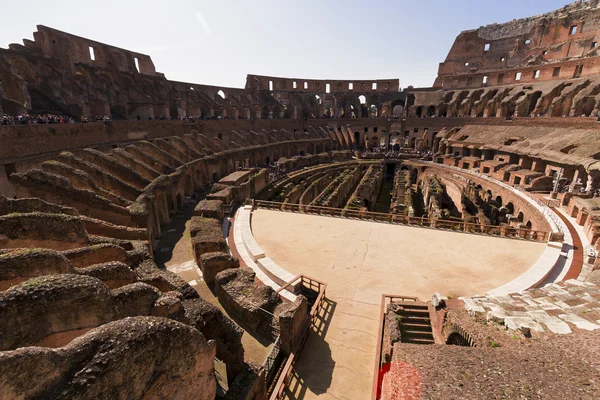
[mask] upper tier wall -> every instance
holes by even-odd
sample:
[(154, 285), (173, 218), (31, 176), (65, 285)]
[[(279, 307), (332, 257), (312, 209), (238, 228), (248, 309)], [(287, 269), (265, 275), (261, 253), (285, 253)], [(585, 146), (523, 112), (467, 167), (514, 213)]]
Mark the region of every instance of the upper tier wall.
[(295, 91), (328, 92), (370, 92), (377, 93), (382, 92), (399, 92), (399, 79), (379, 80), (321, 80), (294, 78), (277, 77), (253, 75), (247, 75), (246, 89), (251, 89), (281, 91)]
[[(440, 64), (437, 78), (434, 87), (480, 87), (484, 83), (482, 77), (494, 75), (494, 80), (487, 80), (492, 84), (499, 84), (497, 74), (504, 73), (504, 83), (511, 83), (518, 72), (526, 79), (547, 80), (571, 78), (581, 76), (591, 76), (599, 73), (597, 47), (600, 40), (600, 11), (597, 0), (586, 2), (575, 2), (561, 9), (545, 14), (500, 24), (494, 24), (463, 32), (457, 37), (445, 61)], [(593, 62), (585, 61), (578, 64), (568, 63), (569, 60), (580, 60), (590, 58)], [(525, 71), (519, 71), (520, 68), (529, 68)]]
[(329, 115), (338, 117), (353, 115), (359, 117), (368, 115), (382, 116), (386, 105), (389, 114), (395, 100), (403, 104), (398, 80), (351, 81), (347, 80), (317, 81), (249, 76), (246, 88), (233, 88), (167, 80), (162, 73), (157, 72), (150, 56), (112, 46), (39, 25), (33, 41), (25, 39), (23, 45), (11, 44), (8, 49), (0, 49), (0, 115), (4, 113), (15, 116), (19, 114), (58, 114), (72, 117), (77, 120), (83, 115), (89, 118), (106, 115), (115, 120), (140, 119), (216, 118), (251, 119), (307, 118)]

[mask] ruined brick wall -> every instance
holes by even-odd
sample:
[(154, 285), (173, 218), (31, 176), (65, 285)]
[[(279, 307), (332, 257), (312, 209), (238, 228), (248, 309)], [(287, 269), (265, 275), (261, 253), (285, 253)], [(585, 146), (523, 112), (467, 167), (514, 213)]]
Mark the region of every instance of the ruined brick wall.
[(553, 12), (500, 24), (487, 25), (478, 29), (461, 32), (455, 41), (445, 61), (440, 64), (437, 78), (433, 87), (456, 88), (481, 87), (485, 82), (489, 85), (514, 83), (518, 81), (527, 82), (572, 78), (582, 76), (592, 76), (600, 73), (597, 50), (599, 39), (600, 12), (597, 0), (585, 2), (577, 1)]
[[(11, 44), (8, 49), (0, 49), (0, 111), (13, 115), (27, 112), (60, 114), (77, 118), (84, 114), (89, 118), (106, 115), (116, 120), (131, 119), (150, 119), (187, 117), (253, 119), (308, 118), (325, 114), (328, 109), (332, 115), (376, 117), (390, 114), (396, 101), (404, 106), (403, 94), (399, 92), (399, 80), (353, 81), (331, 81), (331, 95), (324, 81), (306, 81), (306, 90), (303, 81), (294, 88), (292, 79), (249, 76), (247, 81), (256, 83), (248, 84), (246, 88), (232, 88), (166, 80), (164, 74), (157, 72), (150, 56), (112, 46), (47, 27), (39, 24), (33, 41), (25, 39), (22, 44)], [(277, 91), (273, 92), (270, 83), (275, 78)]]
[(331, 92), (342, 92), (355, 91), (360, 93), (395, 92), (399, 90), (399, 79), (377, 80), (320, 80), (296, 78), (289, 78), (266, 76), (252, 75), (248, 74), (246, 84), (246, 89), (270, 90), (283, 91), (296, 91), (300, 92), (308, 90), (315, 92), (326, 92), (326, 88), (329, 87)]

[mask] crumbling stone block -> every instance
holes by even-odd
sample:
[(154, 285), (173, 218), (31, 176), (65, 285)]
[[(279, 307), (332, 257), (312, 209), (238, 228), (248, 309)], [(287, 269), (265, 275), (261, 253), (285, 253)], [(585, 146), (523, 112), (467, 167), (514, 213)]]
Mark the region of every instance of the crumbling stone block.
[(224, 217), (224, 209), (223, 202), (219, 200), (202, 200), (197, 205), (194, 210), (194, 215), (199, 217), (212, 218), (222, 221)]
[(204, 281), (209, 285), (213, 285), (215, 281), (215, 276), (220, 272), (232, 268), (239, 268), (239, 260), (223, 252), (211, 252), (202, 254), (200, 260), (199, 265), (202, 272)]
[(192, 238), (192, 242), (197, 262), (200, 264), (200, 258), (202, 254), (210, 252), (221, 252), (226, 251), (227, 246), (223, 237), (221, 225), (217, 219), (200, 217), (193, 217), (190, 224), (190, 233)]

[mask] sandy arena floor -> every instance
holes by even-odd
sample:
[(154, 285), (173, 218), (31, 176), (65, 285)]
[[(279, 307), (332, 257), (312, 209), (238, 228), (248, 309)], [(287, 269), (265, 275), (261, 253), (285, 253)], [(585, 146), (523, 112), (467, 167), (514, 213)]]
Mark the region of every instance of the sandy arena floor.
[(256, 240), (268, 257), (293, 274), (303, 273), (328, 283), (327, 296), (329, 300), (320, 334), (310, 336), (297, 367), (295, 383), (287, 397), (294, 399), (313, 398), (366, 400), (370, 398), (375, 355), (381, 294), (416, 296), (425, 301), (435, 292), (452, 297), (482, 294), (519, 276), (535, 263), (543, 251), (545, 244), (405, 226), (264, 210), (255, 210), (252, 220), (252, 229)]

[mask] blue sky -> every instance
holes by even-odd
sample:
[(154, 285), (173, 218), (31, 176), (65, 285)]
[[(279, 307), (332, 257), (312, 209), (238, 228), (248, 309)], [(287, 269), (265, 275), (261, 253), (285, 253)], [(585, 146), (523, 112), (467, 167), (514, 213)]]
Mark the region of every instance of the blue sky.
[(431, 86), (437, 73), (438, 63), (444, 60), (456, 36), (462, 31), (495, 22), (504, 22), (557, 9), (567, 4), (568, 0), (504, 0), (500, 2), (484, 0), (381, 0), (377, 1), (339, 0), (262, 0), (160, 1), (104, 0), (100, 2), (29, 0), (26, 7), (15, 4), (3, 7), (0, 28), (0, 48), (31, 37), (36, 25), (41, 24), (116, 46), (150, 55), (159, 71), (172, 80), (243, 88), (247, 73), (313, 79), (376, 79), (399, 78), (402, 88), (411, 85), (418, 87)]

